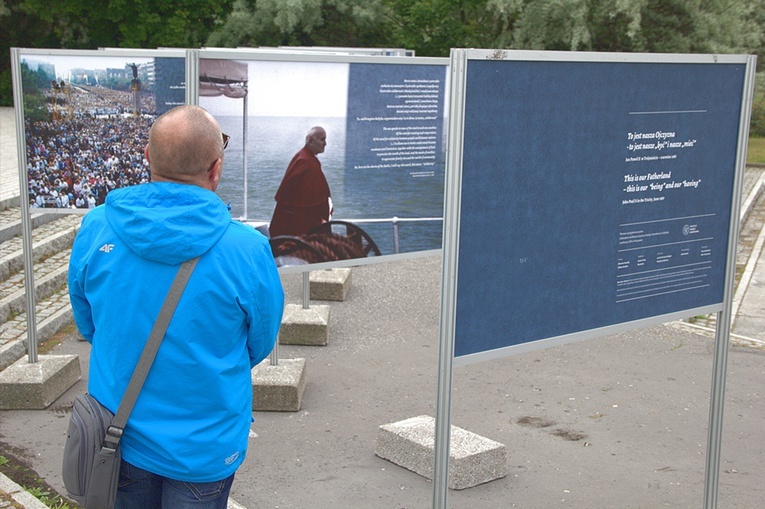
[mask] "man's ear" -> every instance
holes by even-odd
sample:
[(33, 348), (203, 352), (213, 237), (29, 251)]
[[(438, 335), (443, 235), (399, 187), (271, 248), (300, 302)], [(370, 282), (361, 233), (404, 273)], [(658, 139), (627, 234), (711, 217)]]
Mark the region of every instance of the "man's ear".
[(212, 170), (207, 173), (206, 177), (207, 181), (211, 190), (216, 191), (222, 173), (223, 161), (220, 157), (213, 166)]
[(148, 144), (147, 144), (144, 149), (144, 155), (146, 159), (146, 160), (150, 162), (148, 147)]

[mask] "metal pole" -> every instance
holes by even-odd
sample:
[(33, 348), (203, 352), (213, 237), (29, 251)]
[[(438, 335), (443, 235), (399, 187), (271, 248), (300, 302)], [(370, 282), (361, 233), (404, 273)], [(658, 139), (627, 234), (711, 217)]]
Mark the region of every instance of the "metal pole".
[(433, 509), (446, 509), (448, 501), (448, 483), (449, 473), (451, 400), (453, 384), (453, 363), (455, 338), (458, 262), (459, 256), (459, 232), (461, 193), (464, 106), (465, 74), (467, 59), (464, 51), (452, 50), (451, 61), (451, 73), (452, 93), (450, 101), (450, 110), (447, 175), (445, 201), (444, 240), (442, 255), (442, 285), (439, 338), (439, 357), (434, 445), (433, 496), (432, 505)]
[[(27, 150), (26, 139), (24, 135), (24, 92), (21, 85), (21, 76), (13, 74), (13, 104), (16, 116), (16, 140), (19, 165), (19, 190), (21, 206), (21, 223), (22, 245), (24, 256), (24, 285), (26, 292), (27, 320), (27, 351), (30, 363), (37, 363), (37, 320), (36, 311), (34, 254), (32, 243), (32, 222), (29, 210), (29, 181), (27, 173)], [(11, 48), (11, 69), (21, 70), (18, 48)]]
[(243, 189), (244, 207), (243, 211), (244, 215), (244, 220), (248, 220), (248, 190), (247, 175), (248, 171), (247, 158), (247, 147), (248, 125), (248, 94), (246, 93), (243, 99), (243, 135), (242, 144), (243, 166)]
[[(434, 437), (434, 461), (433, 484), (433, 496), (432, 505), (433, 509), (446, 509), (448, 501), (448, 491), (450, 440), (450, 427), (451, 399), (453, 384), (453, 353), (454, 341), (453, 326), (444, 331), (444, 318), (442, 318), (442, 329), (439, 342), (439, 366), (437, 380), (437, 395)], [(444, 275), (447, 269), (445, 261)], [(444, 309), (445, 304), (442, 304), (442, 314)]]
[(277, 340), (269, 356), (270, 365), (275, 366), (279, 365), (279, 341), (277, 336)]
[(736, 252), (738, 241), (742, 191), (748, 138), (748, 127), (750, 121), (756, 62), (756, 57), (750, 56), (747, 61), (746, 76), (743, 91), (735, 176), (731, 210), (726, 272), (726, 281), (723, 299), (723, 310), (718, 313), (717, 322), (708, 432), (705, 478), (704, 509), (716, 509), (718, 500), (725, 390), (730, 334), (733, 319), (732, 312), (736, 263)]
[[(14, 108), (16, 116), (16, 133), (19, 170), (19, 180), (23, 257), (25, 282), (27, 323), (27, 346), (29, 363), (38, 363), (38, 339), (36, 325), (36, 301), (34, 279), (33, 243), (29, 201), (28, 175), (26, 165), (26, 142), (24, 128), (23, 92), (20, 75), (14, 74), (13, 79)], [(12, 69), (20, 70), (19, 53), (19, 48), (11, 48)]]
[(185, 77), (186, 81), (185, 94), (185, 100), (187, 104), (194, 105), (199, 105), (199, 51), (190, 49), (185, 51)]
[(716, 509), (719, 489), (719, 474), (721, 459), (722, 433), (722, 424), (724, 412), (724, 401), (730, 333), (730, 315), (728, 311), (718, 313), (712, 383), (712, 390), (710, 402), (710, 411), (706, 463), (704, 503), (704, 509)]
[(305, 271), (307, 272), (303, 272), (303, 294), (302, 299), (303, 309), (309, 309), (310, 305), (310, 271)]
[(392, 218), (393, 230), (393, 246), (394, 254), (399, 254), (399, 245), (398, 226), (399, 218), (395, 216)]

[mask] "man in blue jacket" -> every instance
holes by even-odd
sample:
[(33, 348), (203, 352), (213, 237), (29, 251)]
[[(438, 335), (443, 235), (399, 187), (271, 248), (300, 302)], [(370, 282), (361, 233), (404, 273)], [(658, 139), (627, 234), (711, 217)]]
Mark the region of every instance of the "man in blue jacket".
[(72, 250), (69, 269), (69, 291), (76, 324), (83, 337), (91, 343), (88, 391), (111, 411), (115, 413), (180, 263), (196, 257), (201, 257), (183, 294), (127, 424), (121, 444), (123, 460), (116, 509), (186, 508), (225, 509), (234, 474), (245, 458), (251, 421), (252, 395), (251, 368), (270, 354), (283, 316), (284, 294), (267, 239), (252, 228), (233, 220), (226, 206), (215, 193), (221, 173), (226, 139), (214, 117), (198, 106), (179, 106), (158, 117), (150, 130), (146, 156), (150, 163), (153, 182), (110, 191), (104, 204), (86, 214)]

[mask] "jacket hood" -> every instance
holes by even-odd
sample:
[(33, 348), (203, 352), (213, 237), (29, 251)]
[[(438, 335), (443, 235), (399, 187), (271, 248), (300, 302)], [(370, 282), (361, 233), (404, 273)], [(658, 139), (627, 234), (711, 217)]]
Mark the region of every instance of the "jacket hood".
[(107, 195), (105, 206), (106, 218), (121, 240), (140, 256), (150, 260), (171, 265), (176, 265), (203, 254), (219, 240), (231, 222), (230, 214), (226, 206), (214, 192), (194, 185), (159, 182), (154, 182), (113, 190)]

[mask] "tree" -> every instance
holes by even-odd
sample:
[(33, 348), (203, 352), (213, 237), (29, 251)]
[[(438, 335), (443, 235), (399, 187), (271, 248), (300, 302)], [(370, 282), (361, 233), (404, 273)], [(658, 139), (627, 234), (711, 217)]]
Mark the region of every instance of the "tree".
[(477, 41), (483, 38), (487, 44), (491, 37), (484, 37), (492, 32), (493, 19), (485, 8), (486, 0), (423, 0), (415, 2), (404, 0), (386, 0), (385, 20), (392, 38), (400, 46), (415, 50), (417, 55), (430, 56), (448, 56), (451, 47), (482, 47)]
[(127, 47), (132, 48), (181, 47), (197, 47), (204, 42), (216, 21), (230, 10), (232, 0), (211, 1), (207, 0), (59, 0), (52, 2), (45, 0), (22, 0), (21, 5), (25, 12), (36, 15), (39, 19), (48, 24), (63, 48)]
[(203, 44), (218, 22), (230, 12), (233, 0), (58, 0), (0, 0), (0, 105), (9, 107), (12, 103), (10, 63), (8, 57), (10, 47), (72, 49), (76, 48), (95, 49), (102, 47), (147, 48), (168, 47), (183, 47), (196, 48)]
[(408, 48), (423, 56), (447, 56), (451, 48), (470, 47), (477, 48), (699, 53), (765, 53), (765, 0), (214, 0), (0, 0), (0, 105), (11, 104), (8, 52), (9, 47), (86, 48), (111, 47), (141, 48), (219, 46), (311, 46)]
[(371, 47), (385, 44), (387, 40), (381, 25), (381, 4), (379, 0), (370, 0), (366, 2), (355, 0), (295, 0), (287, 2), (280, 0), (235, 0), (231, 12), (206, 41), (208, 46), (230, 47), (243, 46), (253, 47), (264, 46), (322, 46)]
[(763, 40), (762, 24), (757, 23), (755, 14), (763, 11), (763, 0), (505, 0), (489, 0), (502, 13), (512, 12), (517, 19), (510, 43), (513, 48), (674, 53), (746, 53), (759, 48)]
[(58, 47), (56, 39), (52, 37), (46, 25), (40, 22), (36, 16), (29, 14), (22, 9), (20, 0), (0, 0), (0, 41), (0, 106), (12, 106), (13, 102), (10, 57), (10, 47)]
[(210, 37), (208, 46), (310, 45), (406, 47), (426, 56), (446, 56), (455, 47), (646, 52), (752, 52), (763, 46), (763, 0), (367, 0), (236, 0), (231, 13)]
[(51, 87), (51, 83), (55, 76), (51, 76), (45, 73), (41, 68), (34, 71), (30, 70), (26, 64), (22, 63), (20, 66), (22, 85), (25, 91), (24, 98), (24, 109), (26, 117), (35, 120), (48, 120), (48, 114), (46, 106), (47, 100), (44, 92)]

